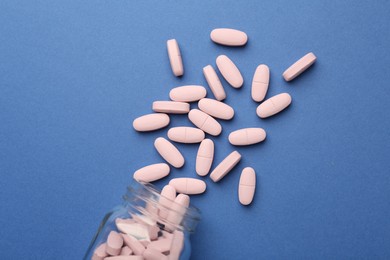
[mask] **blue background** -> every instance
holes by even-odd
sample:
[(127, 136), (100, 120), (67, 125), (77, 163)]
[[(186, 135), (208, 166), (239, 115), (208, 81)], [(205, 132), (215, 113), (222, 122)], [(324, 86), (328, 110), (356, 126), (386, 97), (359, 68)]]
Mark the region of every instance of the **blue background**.
[[(132, 172), (143, 166), (162, 161), (153, 147), (154, 138), (166, 135), (166, 130), (141, 134), (132, 130), (132, 119), (151, 111), (151, 103), (156, 100), (167, 100), (170, 88), (187, 84), (207, 85), (201, 69), (208, 64), (215, 66), (215, 57), (225, 53), (238, 65), (245, 79), (243, 89), (235, 90), (222, 81), (228, 95), (226, 102), (237, 110), (234, 120), (222, 123), (224, 132), (216, 139), (216, 152), (213, 167), (235, 148), (244, 155), (242, 161), (221, 183), (212, 183), (209, 177), (204, 178), (208, 185), (205, 195), (193, 197), (192, 202), (202, 210), (203, 219), (193, 237), (193, 259), (303, 259), (390, 258), (390, 123), (389, 119), (390, 101), (390, 30), (390, 1), (166, 1), (25, 1), (3, 0), (0, 4), (0, 149), (0, 245), (1, 259), (81, 259), (105, 212), (120, 203), (126, 186), (132, 183)], [(294, 102), (285, 112), (264, 121), (255, 115), (256, 103), (250, 99), (250, 85), (256, 65), (266, 63), (272, 72), (267, 98), (284, 91), (291, 94)], [(209, 32), (216, 27), (230, 27), (245, 30), (250, 40), (245, 48), (229, 48), (216, 45), (209, 40)], [(250, 207), (240, 206), (237, 196), (237, 186), (241, 169), (250, 165), (257, 170), (258, 184), (254, 202)], [(229, 132), (242, 127), (263, 127), (269, 135), (264, 143), (250, 147), (236, 148), (227, 143)], [(287, 83), (280, 77), (284, 70), (299, 58), (311, 50), (318, 56), (317, 63), (293, 82)], [(186, 74), (180, 79), (172, 75), (166, 53), (166, 39), (175, 38), (180, 43)], [(194, 163), (198, 145), (177, 145), (187, 160), (182, 170), (172, 169), (170, 177), (195, 176)], [(185, 116), (172, 116), (170, 126), (191, 125)], [(155, 184), (161, 187), (168, 182), (167, 178)]]

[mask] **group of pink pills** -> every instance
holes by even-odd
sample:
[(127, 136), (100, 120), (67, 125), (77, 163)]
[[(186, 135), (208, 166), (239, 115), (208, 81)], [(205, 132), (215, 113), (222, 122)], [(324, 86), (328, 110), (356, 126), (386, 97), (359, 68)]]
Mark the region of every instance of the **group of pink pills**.
[[(239, 151), (234, 151), (229, 154), (211, 171), (214, 155), (214, 142), (205, 135), (218, 136), (222, 131), (222, 126), (217, 120), (231, 120), (234, 116), (234, 109), (222, 101), (227, 97), (224, 88), (215, 70), (210, 64), (203, 68), (203, 73), (210, 89), (216, 99), (206, 98), (207, 92), (205, 87), (198, 85), (187, 85), (174, 88), (169, 92), (170, 101), (154, 101), (152, 107), (154, 112), (137, 118), (133, 122), (133, 126), (136, 131), (143, 132), (158, 130), (169, 125), (170, 121), (169, 114), (188, 114), (188, 118), (195, 127), (180, 126), (170, 128), (167, 133), (168, 140), (163, 137), (158, 137), (154, 143), (155, 149), (167, 163), (157, 163), (146, 166), (136, 171), (132, 177), (139, 182), (152, 182), (168, 176), (170, 172), (170, 165), (176, 168), (181, 168), (185, 162), (184, 156), (171, 141), (179, 143), (200, 143), (196, 158), (196, 173), (200, 176), (206, 176), (211, 170), (210, 177), (214, 182), (218, 182), (232, 170), (242, 160)], [(96, 249), (93, 260), (162, 259), (178, 259), (182, 248), (183, 232), (174, 229), (166, 231), (159, 230), (162, 236), (156, 236), (156, 226), (148, 226), (147, 230), (154, 235), (149, 234), (148, 243), (137, 240), (134, 236), (127, 237), (132, 228), (137, 231), (141, 229), (138, 225), (144, 225), (144, 233), (146, 224), (134, 219), (117, 220), (117, 228), (122, 234), (112, 231), (109, 236), (106, 243)], [(261, 118), (265, 118), (275, 115), (289, 106), (292, 100), (288, 93), (282, 93), (274, 96), (264, 101), (268, 89), (270, 73), (267, 65), (261, 64), (256, 69), (253, 77), (251, 89), (251, 97), (256, 102), (262, 102), (256, 109), (257, 115)], [(163, 189), (161, 193), (162, 198), (180, 205), (188, 206), (190, 199), (188, 195), (202, 194), (206, 189), (206, 184), (202, 179), (194, 178), (173, 178)], [(248, 205), (252, 202), (255, 193), (256, 183), (256, 174), (254, 168), (247, 167), (242, 170), (238, 187), (238, 197), (241, 204)], [(266, 131), (261, 128), (242, 128), (230, 133), (228, 139), (233, 146), (242, 146), (251, 145), (262, 142), (266, 137)], [(246, 44), (248, 39), (246, 33), (235, 29), (219, 28), (212, 31), (210, 35), (211, 40), (217, 44), (229, 46), (242, 46)], [(216, 60), (217, 67), (224, 79), (234, 88), (241, 88), (244, 80), (240, 71), (231, 59), (224, 55), (219, 55)], [(167, 40), (168, 54), (172, 71), (175, 76), (183, 76), (184, 70), (180, 49), (176, 39)], [(316, 56), (312, 53), (308, 53), (288, 68), (283, 74), (285, 80), (290, 81), (302, 73), (316, 61)], [(167, 218), (171, 217), (170, 221), (180, 224), (181, 219), (177, 216), (162, 216)], [(190, 109), (190, 102), (198, 102), (198, 109)], [(161, 250), (162, 243), (166, 243)]]

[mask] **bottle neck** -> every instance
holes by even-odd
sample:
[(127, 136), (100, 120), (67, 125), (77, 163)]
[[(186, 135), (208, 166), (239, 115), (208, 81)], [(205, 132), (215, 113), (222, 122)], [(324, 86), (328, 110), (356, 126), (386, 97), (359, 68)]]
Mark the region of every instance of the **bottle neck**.
[[(136, 182), (132, 185), (127, 187), (127, 192), (123, 197), (124, 205), (129, 212), (129, 214), (136, 218), (142, 218), (143, 221), (149, 224), (157, 224), (169, 231), (178, 230), (191, 233), (195, 231), (197, 225), (200, 220), (200, 211), (196, 208), (192, 206), (186, 207), (176, 203), (168, 198), (162, 196), (159, 190), (149, 183), (140, 183)], [(163, 199), (165, 203), (159, 203)], [(168, 207), (166, 201), (169, 201)]]

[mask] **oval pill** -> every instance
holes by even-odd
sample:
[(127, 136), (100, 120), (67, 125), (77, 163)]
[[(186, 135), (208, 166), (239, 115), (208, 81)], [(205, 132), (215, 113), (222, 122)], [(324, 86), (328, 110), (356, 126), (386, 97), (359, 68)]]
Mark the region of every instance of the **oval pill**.
[(176, 168), (179, 168), (183, 166), (185, 161), (184, 158), (178, 149), (170, 142), (164, 138), (160, 137), (155, 140), (154, 145), (159, 154), (170, 164)]
[(216, 62), (218, 68), (222, 75), (225, 79), (232, 87), (236, 88), (240, 88), (243, 84), (244, 81), (242, 76), (239, 70), (232, 60), (225, 55), (221, 55), (217, 57)]
[(247, 35), (243, 32), (235, 29), (223, 28), (218, 28), (211, 31), (210, 37), (213, 42), (223, 45), (230, 46), (242, 46), (246, 44), (248, 39)]
[(255, 144), (263, 141), (266, 137), (266, 132), (261, 128), (243, 128), (245, 129), (240, 129), (230, 133), (228, 138), (230, 143), (233, 145), (242, 146)]
[(206, 188), (206, 184), (203, 180), (192, 178), (173, 178), (169, 183), (169, 185), (173, 186), (177, 192), (189, 195), (201, 194), (201, 193), (205, 192)]
[(189, 120), (195, 125), (202, 130), (207, 133), (214, 136), (218, 136), (221, 133), (222, 129), (221, 125), (212, 117), (201, 111), (197, 109), (191, 109), (188, 115)]
[(106, 251), (106, 243), (104, 243), (100, 245), (96, 248), (92, 257), (92, 260), (102, 260), (107, 256), (108, 256), (107, 252)]
[(188, 113), (190, 109), (190, 105), (189, 104), (184, 102), (166, 101), (156, 101), (154, 102), (153, 103), (152, 108), (154, 112), (166, 113), (177, 114), (184, 114)]
[(105, 260), (144, 260), (143, 256), (139, 255), (120, 255), (118, 256), (110, 256), (103, 259)]
[(125, 245), (129, 247), (133, 252), (136, 255), (142, 255), (145, 249), (144, 245), (134, 237), (130, 235), (126, 234), (122, 234), (123, 240)]
[(283, 93), (276, 95), (268, 99), (258, 106), (256, 111), (258, 116), (261, 118), (266, 118), (270, 116), (274, 115), (280, 112), (286, 108), (290, 105), (292, 100), (290, 95), (287, 93)]
[(133, 122), (133, 126), (136, 131), (144, 132), (147, 131), (152, 131), (160, 129), (167, 126), (169, 124), (170, 120), (169, 116), (165, 114), (161, 113), (151, 113), (153, 114), (149, 114), (136, 118)]
[(226, 94), (222, 84), (219, 79), (214, 69), (211, 65), (207, 65), (207, 66), (203, 68), (203, 73), (210, 88), (212, 92), (216, 99), (220, 101), (226, 98)]
[(268, 89), (269, 84), (269, 80), (270, 74), (269, 69), (267, 65), (261, 64), (256, 69), (253, 79), (252, 84), (251, 95), (253, 100), (257, 102), (261, 102), (265, 97)]
[(249, 205), (252, 201), (255, 193), (256, 183), (256, 175), (254, 169), (250, 167), (245, 167), (247, 168), (244, 168), (241, 174), (239, 183), (238, 194), (240, 203), (244, 205)]
[(169, 129), (167, 134), (169, 139), (176, 142), (185, 143), (198, 143), (202, 141), (205, 137), (205, 135), (203, 131), (197, 128), (191, 127), (174, 127)]
[(234, 151), (228, 155), (212, 172), (210, 175), (210, 177), (214, 182), (218, 182), (219, 181), (231, 171), (238, 163), (241, 159), (241, 154), (236, 151)]
[(168, 54), (171, 66), (172, 71), (175, 76), (182, 76), (184, 72), (181, 54), (179, 46), (176, 40), (177, 39), (171, 39), (167, 41), (167, 46)]
[(171, 206), (172, 202), (175, 200), (176, 196), (176, 190), (173, 186), (169, 185), (165, 185), (160, 194), (161, 195), (159, 199), (159, 216), (164, 219), (166, 219), (168, 215), (168, 210)]
[(184, 233), (178, 230), (175, 230), (173, 233), (172, 243), (170, 251), (169, 258), (171, 260), (175, 260), (179, 259), (180, 255), (184, 245)]
[(207, 93), (206, 89), (202, 86), (196, 85), (187, 85), (185, 86), (180, 86), (172, 89), (169, 94), (171, 100), (183, 102), (192, 102), (197, 101), (205, 97)]
[(198, 102), (198, 106), (200, 110), (213, 117), (225, 120), (229, 120), (233, 118), (234, 114), (234, 109), (230, 106), (222, 102), (212, 99), (207, 98), (203, 98)]
[(111, 231), (107, 239), (106, 246), (106, 252), (111, 255), (119, 255), (120, 252), (123, 244), (123, 239), (121, 235), (115, 231)]
[(165, 177), (169, 174), (170, 170), (170, 167), (165, 163), (156, 163), (158, 164), (154, 164), (146, 166), (140, 169), (139, 169), (134, 173), (133, 178), (139, 182), (141, 181), (144, 182), (152, 182), (160, 179)]
[(163, 254), (159, 251), (149, 246), (148, 246), (146, 250), (143, 253), (143, 259), (148, 260), (167, 260), (169, 259), (168, 256), (167, 256)]
[(214, 144), (212, 140), (210, 139), (204, 139), (201, 143), (198, 150), (196, 160), (196, 171), (198, 175), (203, 176), (207, 175), (209, 172), (213, 161), (214, 155)]
[(175, 230), (176, 228), (175, 226), (180, 224), (189, 206), (190, 202), (190, 198), (188, 195), (184, 194), (178, 194), (175, 199), (171, 206), (171, 210), (169, 212), (167, 219), (168, 224), (167, 222), (166, 228), (170, 230)]
[(287, 69), (284, 71), (283, 76), (286, 81), (290, 81), (297, 77), (298, 76), (311, 66), (316, 60), (316, 56), (311, 52), (301, 58), (292, 65)]

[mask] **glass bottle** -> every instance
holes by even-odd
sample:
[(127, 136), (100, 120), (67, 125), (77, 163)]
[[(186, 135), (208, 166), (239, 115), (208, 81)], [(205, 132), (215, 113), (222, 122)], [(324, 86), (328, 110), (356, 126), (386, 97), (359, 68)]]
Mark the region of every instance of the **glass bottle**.
[[(92, 240), (83, 260), (100, 259), (105, 259), (103, 254), (101, 258), (95, 255), (99, 246), (104, 248), (99, 250), (105, 251), (107, 239), (111, 231), (115, 231), (124, 236), (128, 235), (133, 237), (134, 235), (122, 233), (118, 229), (118, 222), (130, 222), (134, 221), (148, 227), (154, 226), (158, 226), (158, 239), (162, 239), (165, 237), (171, 237), (171, 233), (181, 233), (184, 238), (183, 246), (181, 250), (179, 260), (189, 260), (191, 253), (190, 234), (195, 231), (197, 224), (200, 220), (200, 212), (197, 208), (190, 206), (186, 207), (166, 197), (162, 196), (158, 190), (151, 184), (148, 183), (136, 182), (128, 187), (126, 193), (123, 197), (123, 201), (122, 205), (116, 207), (111, 211), (105, 215), (95, 235)], [(154, 242), (147, 238), (134, 237), (139, 241), (147, 248), (149, 243)], [(177, 258), (164, 251), (163, 255), (168, 255), (167, 259), (171, 260)], [(170, 221), (166, 214), (173, 216), (175, 221)], [(166, 206), (168, 201), (171, 206)], [(166, 203), (161, 203), (162, 199)], [(163, 211), (165, 215), (161, 215)], [(125, 242), (122, 246), (126, 246)]]

